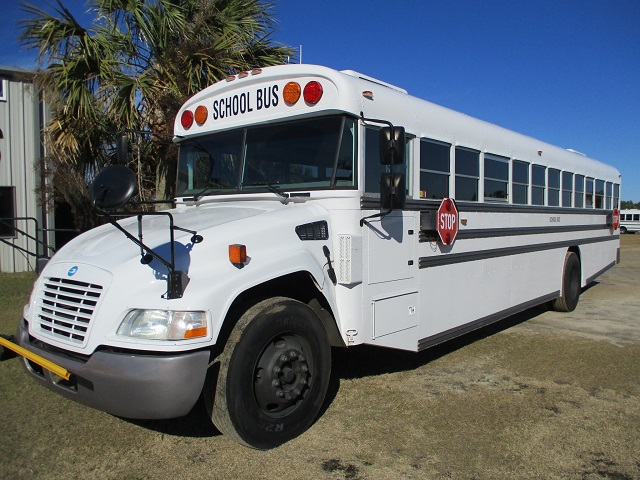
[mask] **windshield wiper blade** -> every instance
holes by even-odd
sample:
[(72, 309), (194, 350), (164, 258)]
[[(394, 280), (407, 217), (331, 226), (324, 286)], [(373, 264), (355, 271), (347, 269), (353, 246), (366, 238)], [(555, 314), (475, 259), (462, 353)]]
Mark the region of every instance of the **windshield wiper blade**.
[(242, 186), (263, 186), (267, 188), (271, 192), (283, 198), (287, 199), (291, 196), (289, 193), (281, 191), (277, 186), (272, 183), (266, 182), (250, 182), (246, 183), (242, 183)]
[(209, 181), (209, 185), (203, 189), (199, 192), (193, 195), (193, 197), (188, 197), (184, 199), (187, 201), (192, 201), (196, 202), (200, 200), (204, 196), (213, 190), (220, 189), (229, 188), (219, 182)]

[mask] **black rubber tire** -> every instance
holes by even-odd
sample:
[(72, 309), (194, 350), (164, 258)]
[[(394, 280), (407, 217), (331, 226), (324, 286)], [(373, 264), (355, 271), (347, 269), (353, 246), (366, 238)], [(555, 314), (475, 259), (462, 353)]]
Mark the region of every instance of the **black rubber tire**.
[(289, 441), (306, 431), (315, 420), (323, 404), (330, 378), (331, 351), (327, 335), (322, 323), (313, 310), (303, 303), (283, 297), (275, 297), (256, 304), (244, 313), (232, 331), (223, 351), (214, 363), (218, 363), (217, 382), (209, 382), (204, 391), (205, 403), (214, 425), (223, 433), (243, 444), (258, 449), (270, 449)]
[(552, 307), (555, 311), (564, 312), (570, 312), (576, 309), (581, 291), (581, 268), (578, 256), (575, 252), (568, 251), (565, 256), (562, 277), (562, 287), (561, 296), (555, 299), (552, 303)]
[[(0, 345), (0, 361), (2, 361), (10, 359), (17, 357), (17, 354), (11, 350)], [(15, 343), (15, 338), (11, 335), (6, 335), (0, 334), (4, 339)]]
[(628, 232), (626, 227), (622, 226), (620, 228), (620, 233), (623, 234), (627, 234)]

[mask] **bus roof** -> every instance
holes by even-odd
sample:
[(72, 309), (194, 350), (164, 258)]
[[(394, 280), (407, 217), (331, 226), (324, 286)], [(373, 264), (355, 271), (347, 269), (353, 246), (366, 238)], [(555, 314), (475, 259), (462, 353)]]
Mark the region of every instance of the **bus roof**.
[[(231, 76), (201, 91), (186, 102), (177, 115), (174, 132), (178, 138), (244, 126), (284, 120), (289, 118), (343, 112), (359, 117), (384, 119), (405, 127), (407, 133), (423, 138), (427, 138), (496, 155), (567, 171), (578, 172), (616, 183), (621, 179), (617, 169), (574, 150), (567, 150), (496, 125), (409, 95), (406, 90), (351, 70), (337, 71), (323, 66), (288, 64), (260, 69)], [(301, 90), (311, 81), (322, 85), (322, 96), (316, 104), (310, 104), (302, 98), (294, 104), (284, 101), (283, 92), (288, 82), (296, 82)], [(186, 109), (193, 113), (200, 105), (207, 109), (208, 115), (202, 123), (194, 122), (186, 129), (181, 121)]]

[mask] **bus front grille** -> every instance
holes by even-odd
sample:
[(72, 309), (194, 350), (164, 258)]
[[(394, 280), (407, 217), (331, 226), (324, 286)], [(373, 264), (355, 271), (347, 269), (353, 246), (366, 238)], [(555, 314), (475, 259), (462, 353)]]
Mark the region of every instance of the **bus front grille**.
[(95, 308), (103, 289), (101, 285), (54, 277), (49, 277), (43, 283), (42, 288), (39, 292), (36, 303), (36, 314), (35, 319), (39, 326), (41, 333), (73, 345), (80, 345), (84, 344), (86, 336)]

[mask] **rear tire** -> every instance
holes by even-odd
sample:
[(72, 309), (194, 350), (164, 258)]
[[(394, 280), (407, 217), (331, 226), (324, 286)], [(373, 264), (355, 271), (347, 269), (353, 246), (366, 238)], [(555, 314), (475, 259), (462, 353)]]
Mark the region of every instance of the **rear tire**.
[(620, 228), (620, 233), (623, 234), (627, 234), (628, 232), (626, 227), (622, 226)]
[(219, 370), (217, 382), (209, 384), (204, 393), (206, 406), (214, 424), (223, 433), (243, 444), (258, 449), (273, 448), (296, 437), (309, 428), (316, 418), (324, 401), (329, 381), (331, 352), (326, 332), (321, 321), (312, 309), (303, 303), (283, 297), (278, 297), (263, 301), (248, 309), (234, 327), (221, 355), (217, 359)]
[(575, 252), (568, 251), (565, 256), (562, 279), (562, 287), (561, 296), (556, 299), (552, 302), (552, 308), (557, 311), (562, 312), (570, 312), (576, 309), (581, 291), (581, 268), (578, 256)]

